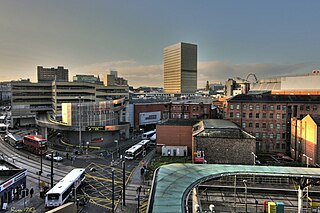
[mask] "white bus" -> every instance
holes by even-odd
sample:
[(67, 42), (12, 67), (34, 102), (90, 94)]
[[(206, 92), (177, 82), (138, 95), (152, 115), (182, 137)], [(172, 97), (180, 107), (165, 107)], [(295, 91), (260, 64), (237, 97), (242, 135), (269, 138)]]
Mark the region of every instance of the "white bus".
[(143, 149), (147, 149), (148, 148), (150, 144), (150, 140), (143, 140), (139, 142), (138, 145), (142, 145)]
[(74, 191), (78, 188), (85, 179), (85, 169), (83, 168), (76, 168), (78, 169), (74, 169), (69, 173), (62, 179), (51, 189), (46, 193), (45, 198), (45, 207), (48, 208), (55, 208), (55, 207), (63, 205), (66, 201), (72, 195), (74, 195)]
[(6, 115), (2, 115), (1, 117), (0, 115), (0, 123), (6, 123)]
[(153, 131), (150, 131), (143, 133), (142, 138), (144, 140), (149, 140), (156, 132), (156, 130), (151, 130)]
[(10, 134), (7, 134), (5, 138), (6, 140), (9, 144), (17, 149), (22, 149), (23, 147), (23, 138), (20, 136), (16, 134), (8, 133)]
[(127, 150), (126, 149), (125, 155), (125, 159), (133, 160), (134, 159), (140, 154), (142, 153), (143, 149), (142, 145), (138, 144), (137, 144), (133, 146)]

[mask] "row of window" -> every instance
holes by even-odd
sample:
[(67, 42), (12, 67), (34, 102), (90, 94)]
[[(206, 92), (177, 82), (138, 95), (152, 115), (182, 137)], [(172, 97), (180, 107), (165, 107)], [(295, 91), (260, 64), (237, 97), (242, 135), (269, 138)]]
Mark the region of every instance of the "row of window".
[[(247, 106), (246, 104), (243, 104), (242, 107), (242, 109), (246, 110), (248, 106), (248, 108), (249, 110), (253, 110), (255, 108), (257, 110), (261, 110), (259, 109), (266, 110), (274, 110), (275, 106), (273, 105), (262, 105), (262, 109), (261, 106), (259, 104), (253, 105), (254, 104), (250, 104)], [(307, 110), (305, 111), (310, 111), (312, 107), (313, 112), (318, 110), (318, 106), (316, 105), (311, 106), (309, 105), (303, 106), (305, 105), (300, 105), (299, 109), (301, 110), (299, 111)], [(233, 110), (234, 108), (238, 110), (240, 110), (240, 104), (236, 104), (234, 107), (234, 104), (230, 104), (229, 106), (230, 110)], [(276, 105), (276, 110), (287, 110), (287, 105)], [(291, 108), (291, 106), (288, 107)]]
[[(248, 118), (253, 118), (253, 116), (256, 118), (260, 118), (260, 117), (264, 119), (266, 119), (267, 117), (267, 113), (255, 113), (255, 115), (252, 113), (248, 113)], [(269, 114), (268, 118), (273, 119), (275, 118), (278, 119), (286, 119), (287, 117), (287, 115), (285, 114), (278, 114), (280, 113), (275, 114), (275, 115), (274, 117), (274, 113), (269, 113)], [(234, 115), (234, 112), (230, 112), (229, 115), (230, 118), (234, 118), (235, 115), (235, 118), (240, 118), (240, 112), (236, 112)], [(242, 118), (247, 118), (247, 113), (242, 113)]]
[[(269, 129), (274, 129), (274, 128), (278, 129), (282, 129), (285, 130), (286, 128), (286, 124), (276, 124), (276, 125), (272, 123), (269, 123), (268, 125)], [(261, 123), (255, 123), (255, 128), (267, 128), (267, 124), (265, 123), (259, 124)], [(247, 127), (247, 123), (245, 122), (242, 123), (242, 128), (246, 128)], [(249, 122), (251, 123), (248, 123), (248, 127), (252, 127), (251, 128), (253, 127), (253, 123)]]
[(262, 133), (256, 132), (255, 135), (256, 138), (259, 139), (267, 139), (267, 138), (271, 139), (282, 140), (286, 138), (286, 134), (284, 133), (280, 134), (282, 133), (273, 134), (275, 133)]

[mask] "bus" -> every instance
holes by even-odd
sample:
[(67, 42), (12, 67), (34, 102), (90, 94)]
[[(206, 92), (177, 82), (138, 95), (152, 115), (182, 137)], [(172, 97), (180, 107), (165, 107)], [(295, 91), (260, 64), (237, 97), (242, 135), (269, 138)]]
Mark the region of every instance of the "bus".
[(148, 148), (150, 144), (150, 140), (143, 140), (139, 142), (138, 145), (142, 145), (143, 149), (147, 149)]
[(6, 139), (9, 144), (17, 149), (22, 149), (23, 147), (23, 138), (20, 136), (16, 134), (8, 133), (10, 134), (5, 135), (7, 136)]
[(127, 150), (126, 149), (125, 155), (125, 159), (131, 160), (135, 159), (138, 155), (142, 153), (143, 149), (143, 146), (139, 144), (137, 144), (133, 146)]
[(7, 131), (8, 126), (6, 124), (2, 123), (0, 123), (0, 133), (6, 133)]
[(39, 155), (43, 155), (47, 153), (47, 140), (38, 136), (30, 135), (26, 135), (28, 136), (24, 136), (23, 141), (23, 145), (25, 149), (35, 154)]
[(156, 130), (151, 130), (153, 131), (149, 131), (142, 134), (142, 139), (145, 140), (149, 140), (156, 132)]
[(84, 182), (85, 178), (85, 169), (83, 168), (77, 168), (75, 169), (74, 169), (69, 173), (62, 179), (51, 189), (45, 194), (45, 208), (55, 208), (55, 207), (63, 205), (68, 199), (71, 195), (75, 196), (76, 191), (80, 185)]
[(6, 123), (6, 115), (2, 115), (1, 117), (0, 115), (0, 123)]

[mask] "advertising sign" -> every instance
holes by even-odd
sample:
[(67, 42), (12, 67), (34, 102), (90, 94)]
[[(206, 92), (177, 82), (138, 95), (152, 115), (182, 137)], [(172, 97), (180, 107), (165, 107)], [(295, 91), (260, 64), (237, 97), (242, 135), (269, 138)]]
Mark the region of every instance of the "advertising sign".
[(154, 124), (158, 123), (161, 119), (161, 113), (160, 111), (156, 111), (154, 112), (144, 112), (139, 114), (139, 125)]

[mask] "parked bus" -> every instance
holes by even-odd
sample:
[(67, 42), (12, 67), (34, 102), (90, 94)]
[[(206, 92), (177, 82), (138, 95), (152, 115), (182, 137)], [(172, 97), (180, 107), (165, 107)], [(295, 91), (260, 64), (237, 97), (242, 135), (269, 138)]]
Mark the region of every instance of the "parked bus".
[(6, 123), (6, 115), (2, 115), (1, 117), (0, 115), (0, 123)]
[(0, 123), (0, 133), (6, 133), (7, 131), (8, 126), (6, 124), (2, 123)]
[(139, 144), (137, 144), (133, 146), (127, 150), (126, 149), (125, 155), (125, 159), (133, 160), (134, 159), (140, 154), (141, 154), (143, 150), (143, 146)]
[(26, 135), (28, 136), (24, 136), (23, 140), (24, 148), (29, 151), (35, 154), (42, 155), (46, 154), (47, 152), (47, 140), (38, 136), (30, 135)]
[(23, 138), (20, 136), (16, 134), (14, 134), (10, 133), (6, 135), (6, 139), (9, 144), (17, 149), (22, 149), (23, 147)]
[(149, 140), (156, 132), (156, 130), (151, 130), (153, 131), (149, 131), (142, 134), (142, 139), (145, 140)]
[(150, 145), (156, 145), (156, 134), (154, 134), (150, 139)]
[(138, 145), (142, 145), (143, 149), (147, 149), (148, 148), (150, 144), (150, 140), (143, 140), (139, 142)]
[(69, 173), (62, 179), (51, 189), (46, 193), (45, 198), (45, 207), (48, 208), (55, 208), (55, 207), (63, 205), (68, 199), (71, 195), (75, 195), (74, 193), (85, 179), (85, 169), (83, 168), (76, 168), (78, 169), (74, 169)]

